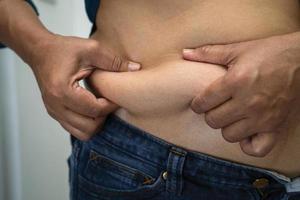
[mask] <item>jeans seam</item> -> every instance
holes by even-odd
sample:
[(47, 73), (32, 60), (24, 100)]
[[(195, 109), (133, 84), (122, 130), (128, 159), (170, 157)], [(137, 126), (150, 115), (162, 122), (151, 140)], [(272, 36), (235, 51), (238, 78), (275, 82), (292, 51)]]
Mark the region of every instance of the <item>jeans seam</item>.
[(72, 186), (71, 199), (74, 200), (78, 200), (78, 166), (79, 168), (78, 163), (80, 162), (78, 162), (80, 151), (79, 143), (78, 145), (77, 142), (75, 142), (73, 147), (72, 154), (72, 158), (71, 163), (73, 163), (73, 168), (69, 170), (72, 170), (72, 175), (71, 175), (73, 180), (71, 181), (73, 182)]
[(178, 196), (180, 196), (182, 192), (183, 186), (183, 177), (182, 179), (183, 173), (183, 165), (185, 161), (185, 158), (186, 152), (176, 151), (176, 149), (172, 147), (169, 151), (169, 155), (167, 165), (167, 170), (169, 174), (168, 178), (167, 179), (166, 190), (171, 193), (173, 192)]
[(167, 168), (168, 176), (166, 182), (166, 191), (168, 192), (172, 192), (172, 177), (173, 179), (172, 174), (173, 176), (172, 172), (173, 170), (168, 167), (171, 167), (172, 169), (174, 158), (173, 160), (173, 155), (170, 155), (170, 159), (169, 157), (170, 160), (167, 164)]
[(89, 158), (87, 163), (86, 168), (90, 165), (91, 165), (91, 162), (94, 162), (96, 166), (99, 161), (96, 159), (100, 159), (99, 158), (103, 161), (101, 162), (105, 162), (112, 166), (113, 165), (116, 167), (121, 168), (120, 171), (121, 169), (124, 173), (131, 174), (132, 178), (133, 177), (138, 174), (142, 176), (144, 178), (151, 178), (151, 180), (155, 180), (157, 178), (150, 175), (143, 171), (127, 165), (128, 164), (122, 164), (124, 163), (115, 160), (96, 151), (92, 149), (91, 148), (89, 152), (93, 152), (96, 154), (96, 158), (92, 159)]
[(126, 154), (127, 155), (133, 157), (135, 159), (137, 159), (142, 162), (145, 162), (155, 168), (157, 168), (156, 164), (157, 165), (161, 166), (160, 167), (160, 171), (164, 169), (164, 167), (160, 164), (155, 162), (151, 162), (151, 161), (140, 156), (130, 152), (126, 151), (122, 148), (117, 145), (116, 145), (112, 143), (104, 137), (101, 137), (107, 145)]

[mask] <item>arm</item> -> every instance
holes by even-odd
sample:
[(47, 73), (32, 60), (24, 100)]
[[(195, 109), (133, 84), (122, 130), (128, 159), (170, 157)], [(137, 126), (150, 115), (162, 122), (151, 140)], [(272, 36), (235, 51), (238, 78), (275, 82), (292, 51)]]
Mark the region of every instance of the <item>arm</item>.
[(0, 0), (0, 11), (1, 15), (0, 22), (0, 41), (8, 46), (16, 52), (22, 59), (29, 64), (34, 50), (36, 46), (38, 46), (40, 42), (44, 41), (52, 35), (42, 24), (39, 20), (35, 12), (30, 5), (30, 4), (23, 0)]
[(103, 98), (97, 98), (90, 92), (81, 87), (78, 82), (88, 76), (97, 68), (110, 71), (119, 71), (136, 70), (140, 68), (139, 64), (129, 62), (118, 56), (108, 49), (103, 48), (97, 41), (90, 39), (86, 39), (56, 35), (47, 30), (42, 24), (28, 3), (22, 0), (0, 0), (0, 41), (15, 51), (32, 69), (39, 85), (45, 106), (49, 114), (55, 119), (69, 132), (76, 137), (83, 140), (87, 140), (100, 128), (108, 114), (116, 109), (118, 106)]

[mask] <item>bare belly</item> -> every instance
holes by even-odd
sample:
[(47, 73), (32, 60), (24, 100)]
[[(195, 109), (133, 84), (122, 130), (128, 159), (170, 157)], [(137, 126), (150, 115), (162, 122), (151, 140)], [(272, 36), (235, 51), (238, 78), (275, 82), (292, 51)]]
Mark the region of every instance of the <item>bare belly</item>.
[(90, 82), (96, 94), (101, 95), (122, 106), (116, 113), (120, 117), (130, 123), (158, 137), (187, 149), (204, 153), (225, 159), (251, 165), (275, 170), (290, 176), (300, 175), (300, 164), (298, 160), (300, 156), (300, 133), (295, 129), (289, 130), (271, 153), (264, 158), (256, 158), (248, 156), (241, 152), (238, 144), (227, 143), (222, 137), (220, 130), (215, 130), (206, 125), (203, 115), (194, 114), (189, 106), (191, 101), (196, 94), (202, 91), (212, 82), (226, 73), (226, 69), (222, 66), (186, 61), (182, 59), (180, 53), (182, 48), (199, 46), (204, 44), (227, 43), (265, 37), (278, 34), (282, 34), (299, 30), (299, 17), (294, 10), (297, 1), (270, 1), (266, 9), (259, 9), (257, 1), (247, 1), (243, 4), (236, 1), (225, 4), (220, 1), (192, 1), (187, 5), (181, 1), (151, 1), (127, 1), (109, 1), (103, 0), (97, 18), (98, 31), (92, 37), (121, 56), (140, 62), (144, 68), (138, 72), (113, 73), (111, 72), (97, 71), (90, 77)]

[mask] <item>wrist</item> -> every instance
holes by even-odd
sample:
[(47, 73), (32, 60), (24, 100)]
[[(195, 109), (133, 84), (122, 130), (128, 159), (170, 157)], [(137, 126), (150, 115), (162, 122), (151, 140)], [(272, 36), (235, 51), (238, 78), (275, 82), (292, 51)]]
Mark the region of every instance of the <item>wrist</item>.
[(23, 46), (25, 48), (23, 52), (27, 53), (22, 57), (25, 62), (33, 69), (34, 69), (40, 65), (41, 65), (41, 63), (45, 58), (50, 49), (50, 46), (53, 45), (56, 38), (56, 35), (50, 32), (46, 31), (46, 32), (35, 35), (37, 36), (32, 36), (31, 39), (26, 41)]
[(54, 35), (46, 29), (38, 18), (33, 10), (29, 4), (24, 1), (4, 1), (0, 9), (3, 13), (3, 17), (0, 21), (0, 27), (3, 28), (2, 34), (0, 34), (1, 42), (2, 42), (16, 52), (26, 63), (30, 64), (32, 59), (35, 57), (35, 50), (41, 41), (42, 41)]

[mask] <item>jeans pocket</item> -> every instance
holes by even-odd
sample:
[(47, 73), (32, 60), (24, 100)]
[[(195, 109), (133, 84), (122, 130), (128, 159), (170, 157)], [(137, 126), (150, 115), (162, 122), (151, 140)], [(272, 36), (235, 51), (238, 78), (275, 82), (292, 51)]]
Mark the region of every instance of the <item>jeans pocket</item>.
[(157, 177), (154, 177), (132, 167), (124, 164), (113, 159), (109, 157), (96, 152), (93, 150), (89, 150), (89, 158), (86, 163), (83, 172), (79, 176), (79, 190), (85, 194), (94, 198), (95, 199), (100, 199), (106, 197), (114, 197), (115, 200), (119, 197), (124, 200), (126, 197), (131, 198), (141, 196), (142, 198), (146, 198), (145, 196), (149, 195), (153, 196), (154, 194), (162, 191), (162, 185), (164, 182), (161, 178), (161, 176)]

